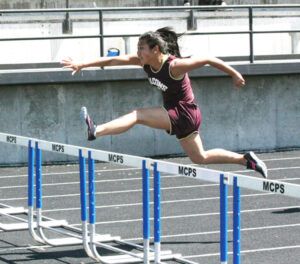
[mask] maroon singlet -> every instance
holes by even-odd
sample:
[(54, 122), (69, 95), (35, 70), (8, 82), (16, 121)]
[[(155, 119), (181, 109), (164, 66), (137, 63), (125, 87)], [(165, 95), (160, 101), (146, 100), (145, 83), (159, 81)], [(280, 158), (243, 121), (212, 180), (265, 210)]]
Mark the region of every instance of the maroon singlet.
[(148, 75), (148, 79), (150, 83), (155, 86), (162, 91), (163, 99), (163, 103), (164, 107), (167, 111), (170, 119), (171, 125), (170, 131), (167, 131), (172, 135), (176, 135), (177, 139), (182, 139), (198, 131), (201, 123), (201, 113), (199, 107), (195, 104), (194, 100), (194, 96), (189, 77), (187, 73), (181, 79), (177, 80), (171, 77), (170, 70), (170, 63), (177, 58), (171, 54), (163, 64), (160, 70), (156, 72), (148, 65), (144, 65), (144, 70)]

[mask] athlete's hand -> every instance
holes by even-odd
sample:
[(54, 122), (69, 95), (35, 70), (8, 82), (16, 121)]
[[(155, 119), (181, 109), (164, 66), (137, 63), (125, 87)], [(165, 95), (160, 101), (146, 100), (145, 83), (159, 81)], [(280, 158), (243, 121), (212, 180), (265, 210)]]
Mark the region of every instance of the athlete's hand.
[(245, 85), (245, 81), (243, 77), (240, 73), (237, 72), (232, 78), (233, 78), (234, 85), (238, 88), (240, 88), (244, 86)]
[(68, 58), (62, 60), (61, 63), (63, 66), (64, 64), (63, 68), (69, 68), (73, 70), (72, 73), (72, 75), (76, 74), (78, 72), (83, 68), (81, 64), (75, 63), (72, 59), (68, 57)]

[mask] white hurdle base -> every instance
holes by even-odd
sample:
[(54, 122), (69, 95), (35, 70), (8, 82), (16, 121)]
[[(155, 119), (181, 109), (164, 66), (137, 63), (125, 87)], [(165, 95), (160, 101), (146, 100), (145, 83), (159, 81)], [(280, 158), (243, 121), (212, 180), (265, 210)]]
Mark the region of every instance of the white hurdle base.
[(4, 215), (8, 214), (10, 215), (19, 214), (26, 213), (29, 211), (23, 207), (9, 207), (7, 208), (1, 208), (0, 211), (0, 215)]
[[(64, 246), (69, 245), (67, 246), (74, 245), (79, 245), (83, 243), (83, 240), (79, 238), (73, 237), (68, 237), (64, 238), (48, 239), (47, 238), (47, 242), (52, 245), (59, 246)], [(98, 242), (110, 242), (114, 240), (120, 239), (120, 237), (113, 237), (110, 235), (96, 235), (95, 237), (95, 241)], [(44, 226), (44, 221), (43, 224)], [(42, 226), (41, 224), (40, 226)]]
[[(3, 223), (0, 223), (0, 229), (6, 231), (18, 231), (25, 230), (29, 229), (29, 225), (27, 221), (27, 220), (19, 218), (11, 217), (16, 220), (23, 221), (25, 222), (17, 223), (11, 223), (7, 224)], [(2, 215), (5, 217), (9, 217), (13, 215), (24, 214), (28, 214), (28, 210), (23, 207), (9, 207), (5, 208), (1, 208), (0, 211), (0, 215)], [(43, 224), (46, 227), (58, 227), (68, 225), (68, 222), (64, 220), (52, 220), (48, 221), (44, 221)], [(33, 226), (35, 228), (37, 227), (37, 223), (35, 222), (34, 221)]]
[[(139, 258), (128, 255), (119, 255), (104, 257), (106, 256), (101, 257), (101, 262), (108, 264), (116, 264), (135, 263), (143, 263), (143, 253), (139, 253), (135, 254), (140, 257)], [(172, 256), (172, 251), (161, 251), (161, 260), (170, 260), (178, 258), (180, 258), (183, 256), (180, 254), (173, 254)], [(149, 252), (149, 261), (153, 262), (155, 258), (154, 253), (155, 252), (151, 252), (150, 254)]]
[[(26, 222), (22, 223), (18, 223), (4, 224), (0, 223), (0, 229), (4, 230), (5, 231), (17, 231), (26, 230), (29, 228), (29, 224)], [(68, 222), (64, 220), (54, 220), (52, 221), (44, 221), (43, 224), (44, 227), (63, 227), (63, 226), (68, 224)], [(33, 225), (34, 228), (36, 228), (38, 223), (34, 222)]]

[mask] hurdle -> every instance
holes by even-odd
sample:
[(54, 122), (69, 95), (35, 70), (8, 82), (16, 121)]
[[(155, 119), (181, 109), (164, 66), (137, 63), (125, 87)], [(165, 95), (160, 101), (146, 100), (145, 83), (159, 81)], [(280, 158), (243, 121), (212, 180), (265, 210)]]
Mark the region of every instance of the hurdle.
[[(111, 152), (85, 148), (53, 142), (7, 134), (0, 133), (0, 142), (3, 142), (32, 148), (32, 144), (35, 144), (35, 149), (30, 151), (36, 151), (36, 172), (37, 178), (41, 177), (41, 161), (39, 150), (45, 150), (79, 157), (80, 173), (81, 213), (82, 226), (82, 230), (77, 230), (80, 235), (76, 237), (83, 245), (88, 256), (98, 261), (110, 264), (115, 263), (137, 263), (141, 262), (148, 263), (152, 262), (159, 263), (165, 260), (173, 260), (184, 263), (196, 263), (183, 258), (180, 254), (174, 254), (169, 251), (161, 251), (160, 242), (161, 231), (160, 230), (160, 173), (165, 173), (183, 176), (197, 180), (212, 182), (220, 184), (220, 264), (228, 264), (228, 187), (233, 185), (233, 264), (240, 264), (241, 236), (241, 215), (240, 211), (241, 205), (240, 193), (242, 188), (254, 190), (292, 197), (296, 198), (300, 198), (300, 186), (295, 184), (263, 179), (236, 174), (222, 172), (214, 170), (151, 159)], [(95, 209), (94, 160), (104, 161), (121, 165), (134, 167), (142, 170), (143, 186), (143, 246), (133, 244), (118, 238), (112, 238), (111, 241), (136, 247), (137, 250), (143, 251), (143, 253), (134, 253), (126, 251), (104, 244), (103, 241), (97, 241), (97, 235), (95, 232), (95, 223), (96, 213)], [(154, 183), (154, 249), (150, 249), (150, 241), (149, 204), (150, 200), (149, 189), (149, 179), (150, 171), (153, 171)], [(35, 228), (30, 229), (37, 229), (37, 237), (44, 243), (50, 242), (44, 237), (42, 228), (46, 228), (55, 232), (54, 228), (45, 226), (42, 221), (41, 202), (37, 202), (37, 212), (38, 220)], [(101, 256), (97, 251), (97, 246), (105, 248), (121, 254), (116, 256)], [(68, 245), (68, 239), (75, 236), (64, 232), (69, 237), (60, 243), (52, 243), (53, 246), (62, 245)], [(85, 170), (86, 159), (88, 159), (88, 176), (89, 192), (87, 192), (86, 185), (86, 168)], [(87, 221), (87, 208), (86, 197), (88, 193), (89, 199), (89, 221)], [(32, 162), (28, 166), (28, 170), (32, 174), (33, 168)], [(41, 191), (37, 189), (37, 201), (42, 195)], [(42, 185), (41, 180), (37, 179), (36, 187)], [(13, 215), (7, 207), (7, 212), (2, 214)], [(29, 154), (29, 160), (32, 160), (32, 154)], [(107, 235), (109, 240), (111, 235)], [(32, 179), (30, 185), (32, 187)], [(64, 228), (68, 228), (67, 224)], [(33, 192), (32, 190), (27, 193)]]
[(228, 234), (228, 203), (227, 199), (228, 193), (228, 186), (233, 186), (233, 264), (241, 264), (241, 221), (242, 223), (241, 214), (241, 188), (279, 195), (280, 196), (286, 196), (300, 199), (300, 185), (273, 180), (269, 180), (265, 179), (227, 172), (227, 173), (208, 169), (191, 166), (182, 165), (163, 161), (157, 161), (158, 165), (158, 171), (170, 174), (174, 174), (195, 179), (218, 183), (220, 184), (220, 264), (228, 264)]
[(241, 264), (241, 221), (242, 223), (241, 214), (241, 188), (243, 188), (263, 192), (267, 192), (279, 195), (284, 196), (295, 198), (300, 198), (300, 185), (294, 184), (273, 180), (268, 180), (246, 176), (243, 177), (233, 176), (229, 178), (229, 184), (233, 186), (233, 264)]
[[(155, 252), (149, 247), (145, 249), (142, 246), (122, 240), (118, 237), (112, 237), (109, 235), (99, 235), (95, 234), (94, 217), (95, 213), (94, 198), (94, 193), (90, 187), (90, 194), (89, 192), (90, 206), (89, 210), (90, 214), (90, 222), (87, 224), (86, 213), (87, 208), (85, 198), (87, 194), (85, 184), (86, 184), (85, 175), (85, 159), (89, 158), (89, 164), (92, 164), (94, 159), (106, 162), (113, 162), (119, 164), (119, 159), (115, 160), (114, 157), (122, 157), (122, 165), (138, 167), (142, 169), (143, 158), (134, 156), (83, 148), (76, 146), (30, 138), (9, 134), (0, 133), (0, 141), (6, 143), (28, 147), (28, 201), (29, 215), (28, 219), (29, 231), (34, 240), (40, 243), (52, 246), (64, 246), (82, 244), (88, 256), (95, 260), (105, 263), (133, 263), (140, 262), (149, 263), (155, 259)], [(47, 225), (42, 214), (42, 159), (41, 150), (42, 150), (79, 157), (80, 173), (81, 216), (82, 224), (82, 230), (78, 230), (70, 226), (64, 220), (60, 226), (70, 231), (80, 233), (79, 235), (65, 231), (59, 230)], [(132, 253), (103, 243), (106, 242), (112, 242), (135, 247), (137, 250), (146, 252), (146, 262), (143, 253)], [(160, 259), (171, 260), (181, 259), (181, 254), (174, 254), (170, 251), (159, 251)], [(124, 255), (109, 256), (101, 257), (95, 248), (98, 246)], [(44, 229), (46, 229), (61, 234), (68, 236), (67, 237), (54, 239), (50, 239), (45, 236)], [(34, 166), (34, 160), (35, 162), (36, 190), (36, 214), (33, 212)], [(89, 186), (93, 186), (94, 178), (91, 165), (89, 167), (89, 179), (91, 179)], [(153, 164), (150, 159), (146, 159), (146, 163), (148, 167)], [(33, 215), (36, 215), (37, 221), (33, 222)], [(143, 218), (150, 222), (149, 215)], [(187, 260), (183, 263), (196, 263)], [(145, 166), (144, 170), (149, 170)], [(90, 228), (88, 232), (88, 224)]]
[[(0, 223), (0, 229), (4, 231), (13, 231), (28, 230), (35, 241), (53, 246), (77, 245), (82, 244), (81, 230), (74, 227), (69, 227), (67, 220), (55, 220), (42, 215), (42, 192), (41, 169), (41, 153), (36, 142), (35, 150), (32, 145), (32, 140), (28, 140), (28, 209), (24, 209), (24, 207), (19, 207), (15, 208), (3, 205), (1, 205), (0, 215), (13, 219), (20, 223), (14, 223), (6, 224)], [(56, 239), (49, 239), (44, 235), (43, 228), (51, 230), (61, 234), (67, 235), (69, 237)], [(33, 208), (34, 198), (34, 156), (36, 157), (36, 171), (35, 169), (36, 177), (36, 204), (37, 212), (35, 213)], [(118, 237), (113, 238), (109, 235), (100, 235), (95, 238), (102, 241), (110, 241), (114, 239), (118, 239)], [(26, 219), (14, 216), (16, 214), (23, 214), (27, 215), (27, 221)], [(24, 138), (18, 137), (20, 145), (25, 145)], [(55, 227), (66, 229), (64, 232), (53, 228)], [(36, 155), (33, 154), (36, 152)], [(34, 220), (35, 217), (36, 223)], [(37, 229), (37, 232), (34, 230)]]
[[(0, 229), (4, 231), (16, 231), (28, 229), (33, 239), (40, 243), (52, 246), (61, 246), (85, 244), (86, 237), (82, 236), (82, 230), (69, 226), (67, 220), (55, 220), (42, 215), (42, 169), (41, 162), (42, 158), (41, 151), (38, 145), (40, 141), (32, 139), (8, 134), (2, 135), (1, 133), (0, 137), (0, 141), (24, 146), (28, 145), (28, 209), (21, 207), (16, 207), (16, 208), (1, 204), (0, 215), (13, 219), (21, 223), (6, 224), (0, 223)], [(47, 229), (63, 235), (67, 235), (67, 237), (54, 239), (48, 239), (44, 234), (43, 229)], [(109, 235), (95, 235), (94, 240), (104, 242), (118, 240), (120, 237), (112, 237)], [(33, 208), (34, 200), (34, 167), (35, 165), (36, 183), (36, 206), (37, 212), (35, 213)], [(26, 219), (14, 216), (16, 214), (26, 214), (28, 217), (27, 221)], [(91, 258), (94, 255), (86, 249), (86, 251)], [(55, 229), (52, 228), (59, 227), (65, 229), (66, 231)], [(87, 225), (83, 222), (83, 231)], [(37, 218), (36, 222), (34, 222), (34, 218)], [(46, 142), (42, 142), (42, 144), (46, 144)], [(70, 149), (74, 149), (71, 146)]]
[[(34, 216), (33, 212), (30, 208), (29, 204), (32, 202), (28, 198), (28, 203), (29, 209), (25, 209), (24, 207), (11, 207), (0, 203), (1, 208), (0, 211), (0, 215), (10, 218), (17, 221), (17, 223), (12, 223), (8, 224), (0, 223), (0, 229), (4, 231), (17, 231), (26, 230), (30, 228), (30, 227), (34, 228), (37, 226), (37, 222), (33, 222), (33, 216)], [(33, 153), (30, 148), (30, 141), (28, 141), (28, 138), (22, 137), (18, 137), (18, 145), (25, 146), (28, 144), (28, 175), (30, 175), (33, 170), (31, 164), (33, 157)], [(45, 217), (44, 220), (48, 220), (44, 223), (49, 227), (61, 227), (68, 224), (63, 220), (58, 221), (47, 217)], [(23, 218), (16, 216), (21, 214), (28, 216), (28, 219), (32, 219), (32, 221), (29, 221)], [(6, 142), (14, 139), (7, 135), (6, 138)], [(28, 192), (33, 190), (30, 188), (28, 188)], [(32, 180), (29, 176), (27, 180)], [(3, 136), (1, 142), (3, 140)]]

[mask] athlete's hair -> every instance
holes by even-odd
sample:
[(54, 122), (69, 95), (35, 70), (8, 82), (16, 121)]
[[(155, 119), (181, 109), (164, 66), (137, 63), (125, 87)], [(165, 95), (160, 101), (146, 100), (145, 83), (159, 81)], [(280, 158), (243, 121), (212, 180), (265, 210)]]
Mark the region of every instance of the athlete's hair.
[(170, 54), (180, 58), (181, 56), (179, 47), (178, 42), (178, 36), (177, 34), (172, 28), (168, 27), (164, 27), (159, 29), (155, 32), (158, 32), (162, 38), (167, 44), (167, 52)]
[(156, 32), (150, 31), (143, 34), (139, 37), (139, 41), (145, 41), (147, 44), (151, 49), (155, 47), (156, 45), (158, 46), (160, 51), (165, 54), (168, 53), (175, 56), (180, 58), (181, 56), (178, 43), (178, 37), (176, 33), (172, 28), (168, 27), (164, 27), (154, 31)]

